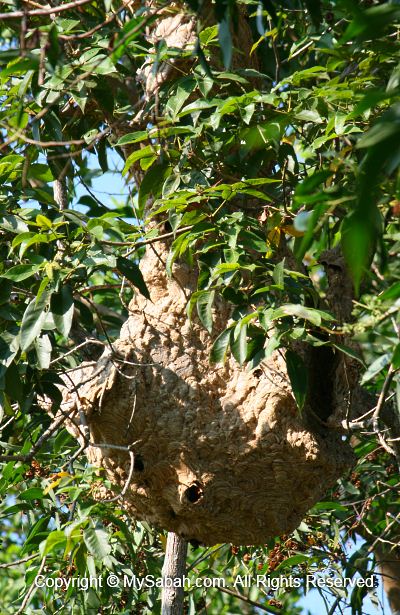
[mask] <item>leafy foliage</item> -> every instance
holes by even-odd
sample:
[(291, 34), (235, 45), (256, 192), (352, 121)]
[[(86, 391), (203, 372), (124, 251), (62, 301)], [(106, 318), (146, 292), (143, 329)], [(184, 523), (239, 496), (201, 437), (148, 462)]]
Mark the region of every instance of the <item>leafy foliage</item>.
[[(198, 287), (188, 303), (188, 317), (199, 319), (214, 340), (210, 362), (223, 362), (230, 352), (239, 363), (253, 370), (277, 349), (286, 354), (292, 387), (300, 410), (307, 397), (307, 371), (293, 344), (327, 345), (354, 357), (357, 342), (365, 367), (362, 382), (370, 392), (394, 399), (400, 412), (400, 360), (399, 323), (400, 280), (399, 249), (400, 179), (398, 2), (340, 0), (230, 3), (219, 1), (208, 12), (193, 0), (185, 9), (200, 17), (194, 49), (171, 47), (159, 40), (154, 48), (145, 33), (160, 17), (146, 4), (114, 0), (73, 4), (68, 10), (18, 13), (13, 2), (4, 2), (0, 22), (0, 379), (2, 470), (1, 538), (1, 612), (157, 613), (160, 589), (108, 588), (106, 575), (159, 576), (165, 538), (153, 529), (131, 521), (118, 504), (96, 503), (92, 493), (100, 479), (78, 454), (78, 444), (41, 408), (39, 397), (49, 399), (54, 417), (60, 403), (61, 376), (87, 359), (95, 361), (104, 347), (112, 347), (134, 292), (151, 298), (138, 266), (146, 244), (166, 233), (173, 238), (167, 269), (179, 258), (199, 268)], [(351, 577), (358, 571), (367, 578), (374, 569), (373, 554), (357, 535), (371, 544), (381, 536), (398, 547), (399, 473), (388, 442), (383, 449), (371, 412), (356, 431), (358, 466), (327, 498), (313, 509), (293, 536), (278, 537), (270, 544), (250, 550), (223, 545), (208, 551), (193, 549), (188, 560), (192, 575), (222, 577), (232, 584), (237, 575), (294, 576), (300, 583), (290, 591), (236, 587), (252, 610), (255, 602), (269, 612), (297, 613), (308, 572)], [(341, 246), (357, 293), (352, 321), (340, 322), (327, 303), (327, 278), (321, 263), (324, 251)], [(218, 613), (243, 613), (236, 596), (229, 592), (191, 588), (187, 596), (189, 613), (201, 612), (205, 605)], [(126, 178), (130, 193), (124, 202), (96, 196), (96, 179), (114, 167)], [(330, 589), (337, 608), (342, 601), (361, 614), (367, 591)], [(147, 96), (143, 77), (148, 63), (153, 74), (169, 65), (173, 70), (154, 95)], [(221, 297), (233, 306), (232, 320), (224, 332), (214, 330), (215, 303)], [(103, 584), (84, 591), (55, 585), (57, 579), (75, 580), (86, 575), (103, 579)], [(29, 592), (36, 574), (45, 574), (55, 584)], [(250, 60), (240, 49), (243, 19), (250, 37)], [(2, 566), (27, 557), (31, 559), (11, 567)], [(66, 202), (52, 189), (56, 185), (63, 191)], [(347, 551), (350, 538), (355, 544), (351, 556)]]

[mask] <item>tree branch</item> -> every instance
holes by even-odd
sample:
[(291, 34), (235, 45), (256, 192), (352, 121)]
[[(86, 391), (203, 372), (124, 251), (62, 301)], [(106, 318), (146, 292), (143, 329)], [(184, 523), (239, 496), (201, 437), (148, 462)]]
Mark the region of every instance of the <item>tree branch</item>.
[(26, 463), (31, 461), (42, 446), (53, 434), (62, 424), (68, 418), (68, 414), (59, 415), (43, 433), (32, 448), (30, 452), (26, 454), (22, 454), (0, 455), (0, 462), (17, 461), (21, 462)]
[[(26, 612), (25, 609), (29, 602), (32, 595), (36, 589), (38, 587), (33, 583), (32, 583), (22, 603), (20, 608), (18, 610), (15, 615), (21, 615)], [(45, 566), (46, 560), (46, 556), (42, 559), (40, 567), (37, 573), (37, 576), (40, 576)]]
[(0, 19), (3, 20), (17, 18), (21, 18), (30, 16), (41, 15), (51, 15), (57, 13), (63, 12), (91, 2), (91, 0), (73, 0), (75, 1), (61, 5), (57, 7), (51, 7), (39, 9), (35, 9), (30, 11), (26, 11), (22, 10), (5, 13), (0, 13)]
[(68, 208), (68, 198), (65, 180), (64, 178), (54, 180), (53, 189), (54, 199), (60, 210), (62, 211)]
[[(176, 534), (172, 532), (168, 533), (166, 550), (162, 573), (163, 586), (162, 591), (162, 615), (183, 615), (184, 591), (184, 582), (186, 567), (187, 542)], [(174, 582), (178, 579), (180, 579), (179, 587), (174, 587)]]
[[(145, 240), (139, 240), (134, 242), (130, 241), (121, 241), (101, 240), (102, 244), (114, 246), (133, 246), (134, 250), (143, 246), (152, 244), (165, 239), (176, 237), (176, 236), (193, 228), (193, 226), (185, 226), (174, 231), (170, 232)], [(128, 256), (132, 252), (127, 252), (124, 256)]]
[(275, 608), (266, 606), (247, 597), (226, 587), (219, 587), (219, 590), (243, 601), (250, 605), (254, 606), (258, 609), (268, 613), (275, 614), (279, 613), (279, 610)]
[(32, 560), (38, 557), (39, 555), (37, 552), (36, 554), (30, 555), (24, 558), (14, 561), (8, 563), (0, 564), (0, 569), (3, 569), (13, 567)]

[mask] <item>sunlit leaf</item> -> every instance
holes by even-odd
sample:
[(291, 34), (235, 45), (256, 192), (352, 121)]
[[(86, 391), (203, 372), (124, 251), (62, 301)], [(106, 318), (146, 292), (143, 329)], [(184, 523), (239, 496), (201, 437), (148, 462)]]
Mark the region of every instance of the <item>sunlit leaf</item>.
[(38, 338), (47, 315), (47, 310), (49, 306), (50, 298), (49, 293), (43, 293), (39, 299), (33, 298), (29, 303), (24, 313), (21, 325), (20, 338), (20, 345), (22, 352), (28, 349), (37, 336)]

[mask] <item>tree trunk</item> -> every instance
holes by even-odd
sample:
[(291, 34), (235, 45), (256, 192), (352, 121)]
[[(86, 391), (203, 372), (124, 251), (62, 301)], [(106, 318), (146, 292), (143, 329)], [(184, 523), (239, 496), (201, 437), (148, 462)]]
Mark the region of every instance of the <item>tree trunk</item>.
[(393, 553), (388, 552), (379, 542), (374, 548), (374, 553), (382, 574), (384, 589), (386, 593), (391, 610), (392, 615), (400, 615), (400, 558)]
[(162, 615), (182, 615), (183, 611), (184, 597), (184, 589), (186, 566), (187, 542), (176, 534), (172, 532), (168, 533), (166, 550), (162, 573), (163, 586), (162, 593)]

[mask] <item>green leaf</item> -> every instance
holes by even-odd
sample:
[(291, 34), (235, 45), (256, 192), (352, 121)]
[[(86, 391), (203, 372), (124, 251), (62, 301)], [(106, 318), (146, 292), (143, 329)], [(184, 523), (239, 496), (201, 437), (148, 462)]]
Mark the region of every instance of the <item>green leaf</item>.
[[(25, 541), (24, 547), (21, 554), (24, 554), (28, 552), (37, 545), (38, 540), (42, 537), (45, 530), (46, 530), (51, 518), (49, 514), (45, 516), (41, 517), (34, 524), (29, 532)], [(41, 491), (41, 495), (38, 499), (43, 499), (43, 491), (40, 489), (38, 490)]]
[(61, 288), (60, 292), (53, 294), (51, 302), (51, 310), (54, 320), (54, 322), (58, 330), (64, 337), (68, 337), (72, 324), (74, 312), (74, 302), (71, 288), (67, 284)]
[[(381, 150), (380, 163), (382, 163), (385, 158), (397, 153), (399, 149), (400, 119), (400, 104), (396, 103), (389, 108), (378, 120), (367, 133), (360, 138), (357, 142), (357, 148), (373, 148), (380, 145), (385, 146), (386, 141), (386, 146), (385, 150)], [(379, 163), (377, 168), (379, 169)]]
[(67, 34), (73, 31), (77, 26), (81, 25), (81, 21), (80, 20), (72, 19), (66, 19), (58, 17), (57, 19), (56, 17), (56, 22), (61, 31), (65, 34)]
[[(35, 234), (31, 237), (21, 242), (21, 246), (19, 252), (19, 257), (22, 258), (27, 250), (30, 246), (35, 245), (39, 243), (49, 243), (49, 236), (41, 233), (37, 234)], [(51, 236), (54, 237), (54, 234)]]
[(230, 328), (225, 330), (217, 337), (212, 346), (210, 354), (210, 362), (213, 364), (224, 363), (227, 353), (229, 346), (230, 338), (232, 329)]
[(36, 297), (30, 301), (24, 313), (21, 325), (20, 336), (20, 347), (22, 351), (26, 351), (31, 345), (36, 337), (38, 337), (42, 329), (42, 327), (47, 315), (48, 307), (50, 298), (49, 293), (43, 293), (37, 302)]
[(342, 352), (355, 359), (360, 362), (363, 366), (365, 366), (364, 362), (362, 358), (356, 351), (349, 347), (345, 345), (338, 343), (334, 343), (333, 346)]
[(94, 60), (94, 61), (85, 66), (85, 70), (92, 70), (95, 74), (102, 75), (108, 75), (117, 71), (110, 57), (98, 55)]
[(43, 336), (34, 340), (34, 343), (38, 360), (38, 362), (40, 369), (48, 369), (50, 364), (52, 349), (52, 345), (50, 339), (48, 335), (43, 335)]
[(211, 333), (213, 324), (212, 315), (212, 306), (214, 301), (215, 295), (215, 291), (202, 291), (200, 295), (198, 296), (196, 305), (199, 318), (202, 323), (209, 333)]
[(19, 499), (24, 500), (42, 500), (44, 496), (43, 495), (43, 489), (35, 487), (33, 487), (24, 491), (19, 495)]
[(57, 548), (66, 543), (66, 536), (63, 531), (59, 530), (55, 530), (50, 533), (47, 537), (45, 541), (40, 544), (40, 552), (43, 557), (51, 552), (56, 552)]
[(367, 370), (364, 374), (361, 380), (362, 385), (371, 380), (383, 370), (390, 362), (390, 354), (386, 353), (379, 357), (369, 366)]
[(107, 152), (106, 141), (103, 137), (99, 142), (97, 146), (97, 150), (99, 163), (103, 173), (105, 173), (109, 170), (107, 158)]
[(285, 355), (288, 374), (295, 399), (300, 412), (303, 408), (306, 400), (307, 392), (307, 385), (308, 381), (307, 370), (303, 360), (298, 354), (290, 350), (287, 350)]
[(176, 94), (170, 97), (166, 105), (166, 112), (175, 119), (186, 101), (193, 92), (195, 85), (195, 80), (192, 78), (186, 78), (180, 82), (177, 88)]
[(247, 334), (247, 324), (238, 323), (238, 324), (233, 331), (231, 337), (231, 350), (234, 357), (238, 362), (242, 366), (246, 360), (248, 351)]
[(272, 315), (272, 319), (276, 320), (277, 319), (287, 315), (293, 316), (307, 320), (313, 324), (317, 326), (321, 325), (322, 320), (332, 321), (334, 319), (329, 313), (319, 310), (312, 308), (307, 308), (299, 304), (288, 304), (280, 307), (275, 310)]
[(348, 509), (344, 506), (339, 503), (340, 502), (328, 501), (324, 501), (316, 503), (313, 507), (311, 511), (326, 511), (324, 510), (331, 511), (329, 510), (344, 512), (348, 512)]
[(143, 171), (145, 171), (149, 169), (157, 159), (157, 157), (154, 153), (152, 156), (148, 156), (140, 158), (140, 166)]
[(314, 26), (318, 28), (322, 20), (322, 3), (318, 0), (304, 0), (305, 4), (313, 22)]
[[(378, 234), (378, 223), (369, 214), (360, 207), (355, 211), (344, 219), (341, 228), (341, 240), (342, 250), (353, 279), (356, 292), (358, 294), (361, 280), (370, 264), (374, 255)], [(376, 214), (379, 215), (377, 209)]]
[(38, 272), (41, 267), (41, 264), (25, 264), (23, 265), (17, 265), (8, 270), (6, 273), (1, 274), (1, 278), (5, 278), (11, 280), (15, 282), (19, 282), (24, 280), (32, 276)]
[(148, 157), (152, 157), (155, 155), (157, 146), (149, 145), (137, 150), (130, 154), (125, 163), (122, 173), (124, 175), (126, 174), (134, 163), (144, 158)]
[(138, 198), (138, 209), (137, 214), (138, 218), (142, 218), (143, 216), (147, 201), (152, 197), (154, 199), (158, 198), (161, 194), (164, 183), (171, 174), (172, 169), (167, 162), (162, 164), (153, 164), (144, 176), (140, 184)]
[(232, 59), (232, 39), (230, 27), (230, 22), (229, 13), (228, 10), (223, 20), (219, 22), (218, 31), (218, 37), (221, 48), (224, 66), (226, 70), (230, 67)]
[(2, 68), (1, 76), (3, 80), (7, 76), (11, 75), (15, 76), (22, 73), (23, 74), (30, 70), (34, 70), (38, 68), (39, 58), (35, 56), (35, 57), (26, 58), (18, 59), (17, 61), (13, 61), (8, 64), (7, 68)]
[(142, 274), (137, 264), (130, 260), (124, 257), (117, 257), (117, 268), (123, 276), (125, 276), (147, 299), (151, 299), (149, 292), (146, 285)]
[(16, 355), (19, 349), (19, 340), (17, 335), (13, 335), (10, 331), (4, 331), (0, 336), (0, 364), (5, 367), (9, 366)]
[(388, 301), (397, 300), (400, 296), (400, 282), (396, 282), (393, 284), (379, 295), (378, 296), (379, 300), (383, 302)]
[(281, 563), (277, 566), (276, 571), (294, 567), (295, 566), (306, 563), (310, 558), (310, 556), (303, 554), (296, 554), (298, 555), (291, 556), (287, 558)]
[(285, 259), (281, 259), (283, 260), (276, 264), (272, 273), (272, 276), (275, 283), (280, 289), (284, 289), (284, 269)]
[(200, 42), (200, 38), (198, 37), (196, 41), (194, 52), (195, 54), (198, 58), (200, 65), (204, 72), (207, 78), (211, 80), (213, 79), (213, 75), (209, 64), (206, 58)]
[(394, 350), (393, 355), (391, 362), (394, 370), (398, 370), (400, 367), (400, 343), (398, 344), (397, 344)]
[(316, 123), (317, 124), (322, 123), (323, 120), (317, 111), (313, 110), (307, 110), (305, 109), (295, 114), (296, 119), (302, 120), (308, 122)]
[(39, 163), (37, 164), (31, 164), (28, 169), (27, 177), (30, 179), (40, 180), (44, 182), (50, 182), (54, 180), (54, 178), (48, 165)]
[(241, 269), (239, 263), (233, 262), (231, 263), (222, 263), (216, 266), (213, 272), (212, 273), (212, 278), (213, 280), (222, 275), (227, 274), (233, 273)]
[(87, 527), (84, 531), (83, 535), (84, 541), (90, 553), (97, 559), (101, 561), (108, 556), (111, 552), (111, 546), (109, 543), (109, 538), (107, 532), (101, 529), (96, 529), (91, 527)]
[(314, 190), (327, 180), (331, 175), (331, 171), (327, 169), (315, 172), (311, 175), (298, 184), (295, 191), (295, 199), (301, 202), (303, 197), (310, 194), (314, 192)]
[(60, 56), (60, 48), (57, 27), (53, 24), (48, 33), (48, 42), (46, 48), (46, 55), (53, 69), (55, 68), (58, 63)]
[(134, 131), (136, 132), (126, 134), (117, 141), (116, 146), (122, 146), (128, 144), (136, 143), (144, 140), (148, 140), (149, 138), (149, 131), (143, 130), (141, 131)]
[(218, 28), (217, 24), (212, 26), (208, 27), (201, 31), (199, 35), (200, 42), (205, 46), (207, 46), (211, 41), (215, 42), (217, 40), (218, 34)]
[(305, 232), (304, 236), (296, 239), (294, 250), (295, 255), (298, 261), (302, 261), (306, 252), (310, 247), (314, 239), (314, 230), (317, 223), (328, 207), (326, 203), (322, 202), (317, 204), (312, 211), (308, 211), (300, 212), (296, 217), (294, 223), (295, 229), (301, 232)]
[(7, 394), (11, 399), (15, 399), (21, 403), (24, 401), (24, 392), (23, 383), (21, 379), (19, 371), (18, 366), (15, 362), (12, 362), (8, 368), (5, 374), (5, 384), (4, 389)]
[(13, 215), (4, 215), (0, 217), (0, 227), (8, 231), (19, 234), (20, 233), (30, 231), (26, 223), (18, 217)]
[(244, 247), (263, 253), (267, 252), (268, 250), (267, 242), (266, 238), (260, 237), (259, 235), (252, 231), (246, 229), (240, 231), (239, 238), (239, 242), (237, 243), (242, 243)]
[(346, 30), (340, 42), (343, 43), (354, 40), (363, 41), (380, 37), (384, 34), (386, 30), (390, 25), (394, 25), (396, 21), (400, 18), (400, 10), (396, 4), (384, 3), (384, 4), (366, 9), (360, 8), (356, 5), (353, 5), (354, 18)]

